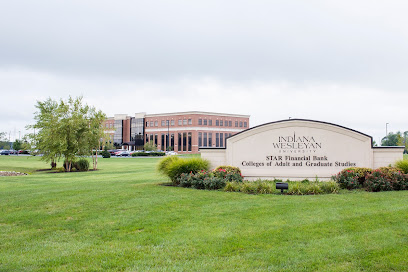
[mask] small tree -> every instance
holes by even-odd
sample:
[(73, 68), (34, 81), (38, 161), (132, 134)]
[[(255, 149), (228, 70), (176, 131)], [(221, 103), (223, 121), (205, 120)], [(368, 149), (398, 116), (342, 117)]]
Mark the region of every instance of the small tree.
[(147, 151), (157, 151), (157, 146), (153, 143), (155, 142), (146, 142), (144, 146), (144, 150)]
[(18, 151), (22, 149), (22, 142), (17, 139), (13, 144), (13, 149)]

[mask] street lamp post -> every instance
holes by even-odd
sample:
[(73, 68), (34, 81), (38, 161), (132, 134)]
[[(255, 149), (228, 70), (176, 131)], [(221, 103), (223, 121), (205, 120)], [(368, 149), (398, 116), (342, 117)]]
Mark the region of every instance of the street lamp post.
[(169, 149), (170, 138), (169, 140), (169, 128), (170, 122), (171, 121), (167, 120), (168, 131), (167, 138), (167, 144), (165, 152), (166, 151)]
[(389, 123), (386, 123), (386, 135), (385, 135), (387, 138), (388, 134), (388, 127)]

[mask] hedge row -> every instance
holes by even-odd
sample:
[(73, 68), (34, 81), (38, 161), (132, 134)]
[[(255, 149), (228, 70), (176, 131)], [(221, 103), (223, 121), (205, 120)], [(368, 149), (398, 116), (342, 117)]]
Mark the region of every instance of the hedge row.
[[(334, 194), (340, 192), (340, 187), (336, 182), (332, 181), (325, 182), (304, 180), (302, 181), (287, 181), (289, 189), (283, 193), (293, 195), (307, 195), (330, 194)], [(281, 194), (281, 190), (276, 189), (276, 182), (282, 182), (282, 180), (274, 180), (267, 180), (245, 181), (241, 183), (233, 182), (227, 182), (224, 191), (231, 192), (241, 192), (249, 194)]]
[(165, 152), (136, 152), (131, 154), (132, 157), (145, 156), (165, 156)]
[(408, 175), (401, 168), (393, 167), (381, 167), (377, 169), (373, 170), (369, 168), (361, 168), (355, 167), (345, 169), (340, 172), (335, 176), (333, 176), (333, 180), (334, 180), (339, 184), (341, 188), (350, 190), (357, 189), (362, 189), (373, 192), (385, 191), (400, 190), (408, 190)]

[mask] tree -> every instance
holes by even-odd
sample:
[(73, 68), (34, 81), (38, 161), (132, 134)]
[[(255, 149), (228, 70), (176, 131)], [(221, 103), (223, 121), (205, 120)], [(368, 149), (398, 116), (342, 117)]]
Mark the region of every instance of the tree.
[[(94, 108), (82, 103), (82, 96), (75, 99), (69, 97), (68, 102), (61, 99), (59, 103), (48, 98), (45, 102), (37, 101), (36, 107), (38, 110), (35, 115), (36, 124), (26, 127), (29, 129), (37, 129), (38, 133), (29, 135), (31, 139), (32, 149), (38, 149), (43, 155), (42, 159), (52, 164), (64, 157), (65, 167), (66, 171), (71, 171), (72, 164), (78, 156), (94, 155), (93, 149), (98, 147), (97, 143), (102, 131), (101, 124), (105, 115)], [(99, 126), (96, 124), (100, 122)]]
[(7, 138), (7, 133), (5, 132), (0, 132), (0, 149), (10, 149), (10, 144), (7, 139), (6, 136)]
[(152, 142), (146, 142), (144, 146), (144, 150), (147, 151), (157, 151), (157, 146)]
[(390, 132), (387, 136), (382, 139), (381, 144), (383, 146), (402, 146), (403, 144), (403, 138), (401, 134), (401, 132), (397, 131), (399, 132), (395, 133)]
[(16, 139), (14, 143), (13, 144), (13, 149), (18, 151), (22, 149), (22, 142), (17, 139)]
[(91, 151), (93, 162), (93, 169), (96, 170), (97, 168), (98, 149), (100, 149), (103, 140), (106, 138), (102, 124), (105, 119), (106, 119), (106, 115), (102, 112), (101, 111), (97, 111), (93, 108), (91, 108), (89, 112), (88, 120), (89, 124), (89, 130), (87, 134), (89, 147), (87, 149)]

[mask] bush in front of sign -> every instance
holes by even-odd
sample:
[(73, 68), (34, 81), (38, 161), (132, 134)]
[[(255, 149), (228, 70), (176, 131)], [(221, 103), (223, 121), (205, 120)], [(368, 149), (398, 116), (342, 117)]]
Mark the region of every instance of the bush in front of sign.
[[(201, 158), (190, 158), (184, 159), (181, 158), (177, 159), (173, 159), (169, 161), (163, 159), (164, 163), (161, 160), (159, 163), (158, 170), (168, 176), (172, 180), (173, 185), (178, 186), (179, 184), (178, 178), (184, 173), (190, 173), (194, 174), (203, 171), (208, 171), (210, 163), (209, 161)], [(175, 155), (170, 157), (176, 157)]]
[(394, 165), (395, 165), (396, 168), (401, 169), (401, 170), (404, 174), (408, 174), (408, 160), (400, 160), (396, 161)]
[(362, 188), (365, 181), (366, 175), (371, 173), (372, 169), (368, 168), (356, 167), (351, 167), (353, 168), (348, 168), (344, 169), (341, 171), (336, 175), (332, 177), (332, 179), (339, 183), (340, 187), (343, 189), (350, 189), (348, 190)]
[(366, 180), (364, 186), (367, 191), (376, 192), (382, 191), (401, 190), (408, 190), (408, 177), (402, 173), (397, 169), (390, 167), (382, 167), (377, 169), (370, 174), (366, 175)]
[(189, 187), (197, 189), (216, 190), (224, 188), (226, 184), (226, 180), (222, 178), (218, 177), (215, 176), (213, 172), (201, 171), (200, 172), (194, 173), (182, 173), (178, 179), (177, 180), (179, 186), (181, 187), (185, 187), (189, 188)]
[(243, 181), (243, 177), (241, 173), (241, 171), (238, 167), (228, 166), (220, 166), (216, 168), (211, 172), (215, 175), (213, 176), (224, 179), (226, 181), (234, 181), (241, 182)]
[[(307, 195), (330, 194), (334, 194), (339, 193), (340, 189), (339, 184), (334, 181), (321, 182), (319, 181), (309, 181), (306, 180), (302, 181), (287, 181), (289, 184), (289, 188), (286, 194), (293, 195)], [(276, 189), (276, 182), (283, 182), (280, 180), (256, 180), (256, 181), (232, 182), (227, 182), (225, 188), (224, 186), (224, 191), (229, 192), (241, 192), (249, 194), (281, 194), (280, 190)]]

